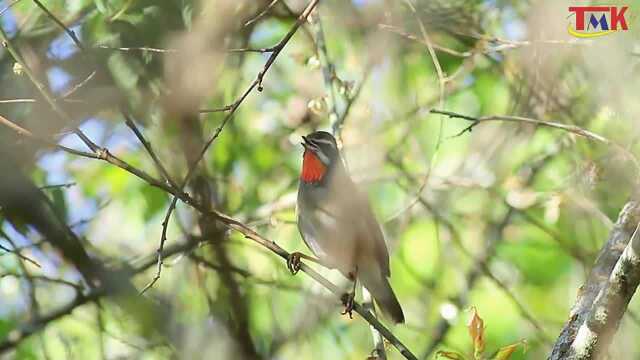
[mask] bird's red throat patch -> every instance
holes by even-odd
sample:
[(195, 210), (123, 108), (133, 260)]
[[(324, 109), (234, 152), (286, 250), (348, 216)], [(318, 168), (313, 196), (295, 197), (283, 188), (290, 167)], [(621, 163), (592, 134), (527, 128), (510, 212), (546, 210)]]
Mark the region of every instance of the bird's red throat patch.
[(316, 182), (321, 181), (326, 172), (327, 168), (317, 156), (314, 152), (309, 150), (305, 150), (303, 157), (303, 162), (301, 178), (305, 182)]

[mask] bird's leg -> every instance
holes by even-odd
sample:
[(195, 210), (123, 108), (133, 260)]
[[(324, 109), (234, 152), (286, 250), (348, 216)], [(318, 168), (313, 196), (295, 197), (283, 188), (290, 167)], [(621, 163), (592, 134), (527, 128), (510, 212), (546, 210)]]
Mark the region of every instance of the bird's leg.
[(293, 275), (297, 274), (301, 267), (301, 259), (305, 259), (319, 264), (325, 266), (321, 261), (313, 257), (304, 254), (299, 252), (292, 252), (289, 256), (287, 260), (287, 267)]
[(358, 269), (356, 265), (355, 271), (348, 274), (348, 278), (353, 281), (352, 291), (348, 293), (343, 294), (341, 297), (342, 302), (345, 307), (341, 314), (343, 315), (348, 314), (351, 320), (353, 318), (352, 313), (354, 308), (357, 282), (357, 277)]

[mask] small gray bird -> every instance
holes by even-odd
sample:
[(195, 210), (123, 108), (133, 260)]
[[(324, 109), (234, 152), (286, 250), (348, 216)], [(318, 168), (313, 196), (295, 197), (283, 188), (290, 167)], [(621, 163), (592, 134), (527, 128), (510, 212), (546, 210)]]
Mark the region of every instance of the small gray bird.
[[(346, 307), (344, 313), (351, 313), (357, 280), (366, 287), (383, 313), (396, 323), (404, 323), (404, 313), (388, 281), (390, 274), (388, 250), (380, 226), (371, 209), (367, 197), (360, 192), (345, 169), (334, 137), (327, 132), (317, 131), (303, 137), (304, 156), (297, 201), (297, 219), (298, 227), (304, 241), (321, 264), (340, 271), (343, 275), (354, 282), (353, 290), (343, 298)], [(289, 260), (289, 267), (294, 274), (299, 268), (300, 257), (315, 260), (300, 253), (293, 253)]]

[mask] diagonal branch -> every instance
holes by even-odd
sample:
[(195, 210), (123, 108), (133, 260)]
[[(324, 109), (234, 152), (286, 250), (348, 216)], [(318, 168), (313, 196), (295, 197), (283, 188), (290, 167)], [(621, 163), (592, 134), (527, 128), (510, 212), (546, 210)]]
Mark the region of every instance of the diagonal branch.
[(640, 221), (640, 204), (636, 201), (630, 201), (623, 208), (614, 227), (610, 233), (608, 240), (602, 248), (590, 273), (584, 285), (579, 289), (577, 299), (570, 313), (569, 319), (563, 328), (550, 355), (549, 360), (570, 359), (598, 359), (605, 355), (608, 346), (618, 326), (620, 320), (640, 280), (640, 240), (638, 234), (638, 228)]
[(60, 20), (53, 14), (38, 0), (32, 0), (40, 9), (46, 13), (49, 18), (50, 18), (67, 33), (77, 47), (81, 50), (85, 49), (83, 45), (79, 39), (74, 31), (70, 29)]
[[(54, 98), (47, 89), (46, 87), (37, 77), (32, 71), (20, 54), (10, 41), (4, 30), (0, 26), (0, 37), (3, 42), (3, 45), (15, 60), (18, 63), (22, 66), (23, 70), (27, 76), (57, 116), (68, 124), (72, 124), (73, 122), (68, 114), (59, 106)], [(96, 152), (100, 147), (91, 140), (77, 127), (72, 130), (92, 152)]]

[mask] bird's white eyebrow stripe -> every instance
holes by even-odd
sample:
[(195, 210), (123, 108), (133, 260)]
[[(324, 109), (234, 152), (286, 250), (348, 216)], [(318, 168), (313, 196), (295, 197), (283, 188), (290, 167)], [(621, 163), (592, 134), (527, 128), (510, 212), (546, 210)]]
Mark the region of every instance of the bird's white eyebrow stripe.
[(328, 157), (322, 150), (318, 148), (318, 152), (316, 153), (322, 162), (326, 164), (329, 163), (329, 159)]
[(322, 143), (330, 145), (333, 145), (333, 142), (329, 140), (323, 139), (313, 139), (310, 141), (318, 143)]

